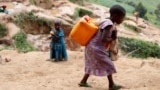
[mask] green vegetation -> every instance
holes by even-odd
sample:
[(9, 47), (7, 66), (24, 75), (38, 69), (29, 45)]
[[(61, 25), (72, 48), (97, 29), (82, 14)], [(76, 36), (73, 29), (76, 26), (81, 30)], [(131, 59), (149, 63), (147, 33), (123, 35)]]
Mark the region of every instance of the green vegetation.
[(151, 57), (156, 58), (160, 58), (160, 53), (159, 55), (160, 51), (160, 46), (156, 43), (154, 43), (146, 41), (139, 40), (131, 38), (129, 38), (119, 37), (119, 41), (120, 43), (119, 45), (123, 52), (124, 51), (126, 53), (131, 53), (129, 52), (136, 51), (131, 54), (130, 55), (130, 56), (138, 58), (146, 58)]
[[(116, 0), (88, 0), (89, 2), (96, 3), (96, 4), (102, 5), (107, 7), (111, 7), (112, 5), (118, 4), (121, 5), (126, 8), (126, 10), (128, 13), (126, 13), (132, 15), (133, 12), (134, 10), (134, 8), (131, 6), (124, 3), (117, 2)], [(123, 0), (121, 0), (121, 2), (123, 2)], [(120, 0), (119, 0), (120, 1)]]
[(76, 1), (74, 0), (68, 0), (73, 3)]
[(83, 6), (84, 3), (83, 2), (85, 1), (81, 0), (68, 0), (73, 3), (77, 3), (79, 5)]
[(36, 5), (36, 1), (34, 0), (29, 0), (30, 3), (34, 5)]
[[(123, 6), (126, 10), (128, 15), (133, 15), (133, 10), (134, 12), (135, 8), (138, 4), (139, 3), (141, 2), (146, 9), (147, 9), (147, 13), (145, 15), (144, 19), (148, 20), (150, 22), (160, 28), (160, 23), (158, 19), (157, 18), (156, 13), (155, 15), (155, 10), (157, 10), (159, 0), (87, 0), (90, 2), (94, 3), (108, 7), (111, 7), (113, 5), (118, 4)], [(158, 13), (157, 15), (159, 15)]]
[(139, 14), (139, 17), (144, 18), (146, 13), (147, 13), (147, 9), (145, 8), (141, 2), (136, 6), (135, 7), (135, 12), (136, 10)]
[(31, 12), (23, 12), (21, 13), (20, 13), (14, 16), (14, 23), (18, 25), (18, 26), (24, 30), (30, 30), (31, 31), (36, 30), (40, 30), (41, 27), (45, 27), (43, 28), (41, 28), (46, 30), (42, 30), (45, 32), (43, 33), (48, 33), (51, 29), (52, 22), (51, 21), (44, 18), (39, 18), (41, 17), (36, 16)]
[(34, 51), (36, 49), (30, 45), (27, 41), (26, 39), (26, 35), (22, 32), (20, 32), (16, 34), (13, 38), (15, 42), (15, 46), (19, 51), (24, 52)]
[(5, 25), (0, 23), (0, 38), (6, 35), (7, 29), (7, 27)]
[(91, 11), (80, 8), (75, 8), (73, 18), (75, 19), (79, 17), (81, 17), (85, 15), (87, 15), (91, 16), (93, 13)]
[(5, 50), (13, 50), (15, 48), (12, 46), (8, 46), (2, 45), (2, 48), (0, 48), (0, 51)]
[(19, 14), (14, 16), (15, 17), (14, 22), (19, 25), (21, 26), (24, 22), (35, 22), (39, 24), (40, 25), (45, 25), (50, 26), (51, 22), (48, 20), (44, 18), (39, 18), (41, 17), (36, 16), (31, 12), (23, 12)]
[(159, 19), (160, 21), (160, 2), (157, 6), (156, 10), (154, 12), (156, 15), (157, 19)]
[(138, 28), (135, 26), (130, 24), (124, 23), (123, 24), (124, 26), (130, 30), (132, 30), (134, 33)]

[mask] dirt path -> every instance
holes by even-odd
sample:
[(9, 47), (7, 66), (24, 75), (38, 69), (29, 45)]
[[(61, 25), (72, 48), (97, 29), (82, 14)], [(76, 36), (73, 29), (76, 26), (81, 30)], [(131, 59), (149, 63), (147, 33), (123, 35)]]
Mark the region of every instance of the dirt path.
[[(83, 52), (75, 52), (68, 51), (69, 55), (69, 60), (65, 62), (54, 62), (46, 61), (46, 59), (48, 59), (49, 52), (32, 52), (24, 54), (22, 52), (21, 54), (14, 51), (9, 50), (5, 50), (0, 52), (0, 54), (3, 58), (7, 57), (13, 59), (9, 62), (6, 62), (2, 64), (0, 64), (0, 90), (107, 90), (107, 87), (108, 83), (106, 77), (99, 77), (91, 76), (88, 82), (89, 83), (94, 87), (92, 88), (84, 88), (80, 87), (77, 85), (82, 77), (84, 70)], [(159, 87), (160, 79), (160, 61), (155, 59), (144, 60), (130, 59), (123, 57), (121, 57), (118, 61), (114, 62), (117, 68), (118, 73), (114, 75), (114, 78), (117, 83), (124, 85), (127, 88), (121, 90), (160, 90), (160, 85)]]

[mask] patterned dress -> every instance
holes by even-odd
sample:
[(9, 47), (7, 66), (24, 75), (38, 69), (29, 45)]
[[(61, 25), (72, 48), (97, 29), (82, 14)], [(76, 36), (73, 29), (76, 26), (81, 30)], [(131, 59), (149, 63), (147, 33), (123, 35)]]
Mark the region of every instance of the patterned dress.
[[(86, 46), (85, 49), (85, 73), (88, 74), (98, 76), (104, 76), (109, 75), (115, 73), (116, 73), (116, 71), (115, 67), (113, 63), (109, 57), (108, 55), (107, 57), (106, 49), (105, 45), (107, 44), (101, 41), (101, 35), (102, 33), (100, 29), (104, 29), (105, 27), (109, 25), (113, 25), (112, 21), (108, 19), (107, 21), (103, 22), (100, 26), (98, 31), (95, 35)], [(109, 35), (111, 36), (111, 32)]]
[(52, 30), (59, 38), (58, 42), (57, 40), (55, 41), (56, 40), (52, 38), (52, 40), (50, 44), (51, 44), (50, 55), (50, 59), (55, 59), (56, 61), (60, 60), (64, 60), (62, 59), (67, 60), (68, 58), (66, 48), (65, 43), (63, 30), (61, 29), (57, 31), (56, 30)]

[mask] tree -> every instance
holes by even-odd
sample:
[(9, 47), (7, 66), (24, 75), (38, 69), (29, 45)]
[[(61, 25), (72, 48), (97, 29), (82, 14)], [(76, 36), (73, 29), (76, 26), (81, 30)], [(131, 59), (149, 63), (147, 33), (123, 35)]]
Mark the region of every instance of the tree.
[(157, 17), (157, 19), (160, 19), (160, 2), (157, 6), (157, 8), (154, 12)]
[(147, 13), (147, 9), (145, 8), (141, 2), (135, 7), (135, 12), (136, 10), (139, 14), (139, 17), (144, 18), (145, 14)]

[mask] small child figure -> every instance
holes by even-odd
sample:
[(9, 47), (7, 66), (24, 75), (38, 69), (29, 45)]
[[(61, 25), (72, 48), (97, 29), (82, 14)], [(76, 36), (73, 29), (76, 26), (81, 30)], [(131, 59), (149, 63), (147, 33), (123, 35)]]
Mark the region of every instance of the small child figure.
[(67, 60), (68, 58), (65, 44), (64, 35), (63, 29), (61, 28), (61, 24), (62, 24), (60, 20), (58, 19), (57, 18), (54, 22), (54, 30), (53, 28), (50, 32), (50, 37), (48, 38), (51, 38), (50, 49), (50, 60), (56, 59), (53, 61)]
[(6, 8), (8, 7), (5, 5), (1, 6), (0, 7), (0, 14), (1, 12), (7, 14), (8, 14), (8, 10)]
[(134, 15), (136, 18), (136, 24), (138, 24), (138, 20), (139, 14), (136, 10), (134, 13)]

